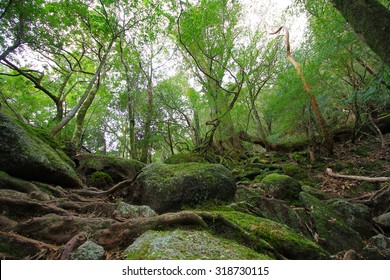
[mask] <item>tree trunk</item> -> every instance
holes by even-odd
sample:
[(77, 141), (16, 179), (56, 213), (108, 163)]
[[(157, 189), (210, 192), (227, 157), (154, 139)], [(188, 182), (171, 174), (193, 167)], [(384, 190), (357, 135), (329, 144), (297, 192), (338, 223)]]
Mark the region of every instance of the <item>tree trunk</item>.
[(292, 57), (291, 52), (289, 38), (289, 33), (286, 27), (280, 27), (276, 32), (272, 33), (273, 35), (279, 33), (283, 28), (285, 32), (285, 42), (287, 53), (287, 58), (295, 68), (303, 83), (305, 90), (310, 96), (310, 104), (315, 114), (317, 123), (320, 129), (323, 136), (323, 145), (327, 151), (328, 154), (331, 155), (333, 154), (334, 145), (333, 141), (333, 137), (329, 127), (326, 123), (319, 108), (317, 101), (315, 97), (311, 92), (311, 88), (307, 82), (306, 83), (305, 77), (297, 61)]
[(99, 83), (98, 81), (95, 87), (90, 93), (77, 114), (74, 131), (73, 134), (72, 141), (76, 149), (76, 151), (79, 151), (82, 145), (84, 122), (88, 110), (92, 104), (99, 89)]
[(106, 64), (108, 57), (109, 54), (115, 41), (116, 37), (111, 39), (111, 41), (106, 51), (105, 52), (103, 57), (93, 77), (89, 83), (82, 96), (78, 102), (71, 110), (68, 115), (63, 118), (56, 126), (52, 128), (51, 132), (50, 132), (53, 137), (70, 122), (75, 116), (92, 91), (94, 86), (100, 75), (103, 68)]
[(150, 145), (151, 131), (151, 127), (153, 115), (153, 93), (152, 78), (148, 78), (148, 85), (147, 89), (148, 95), (148, 107), (146, 119), (144, 129), (144, 138), (140, 161), (144, 163), (148, 163)]
[(335, 7), (352, 27), (355, 31), (384, 62), (390, 67), (390, 10), (375, 0), (331, 0), (331, 1)]

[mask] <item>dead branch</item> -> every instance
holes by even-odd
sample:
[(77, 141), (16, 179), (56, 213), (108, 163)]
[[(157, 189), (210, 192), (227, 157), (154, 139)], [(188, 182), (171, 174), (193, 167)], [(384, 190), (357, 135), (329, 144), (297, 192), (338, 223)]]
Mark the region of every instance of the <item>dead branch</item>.
[(374, 182), (388, 182), (390, 181), (390, 177), (367, 177), (363, 176), (347, 175), (343, 175), (336, 173), (335, 174), (331, 168), (326, 168), (326, 174), (332, 177), (338, 178), (342, 178), (346, 179), (363, 181)]

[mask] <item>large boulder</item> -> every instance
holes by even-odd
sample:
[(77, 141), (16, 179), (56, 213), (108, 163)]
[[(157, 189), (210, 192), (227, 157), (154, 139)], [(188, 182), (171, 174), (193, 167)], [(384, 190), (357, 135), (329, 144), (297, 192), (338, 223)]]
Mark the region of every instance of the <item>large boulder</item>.
[(199, 259), (206, 260), (224, 260), (231, 259), (240, 260), (244, 259), (261, 260), (270, 258), (234, 241), (214, 236), (206, 231), (184, 230), (177, 229), (172, 231), (148, 231), (143, 234), (131, 245), (125, 250), (125, 258), (135, 260), (149, 259), (150, 260), (195, 260)]
[[(82, 183), (71, 164), (71, 160), (62, 152), (51, 147), (48, 142), (41, 139), (44, 136), (34, 133), (34, 129), (18, 123), (0, 112), (0, 170), (7, 172), (9, 175), (24, 179), (49, 183), (59, 185), (63, 187), (78, 188), (82, 187)], [(46, 134), (45, 137), (50, 138)]]
[[(214, 212), (210, 212), (210, 218), (214, 219), (216, 224), (221, 219), (225, 221), (220, 226), (216, 226), (215, 230), (220, 233), (231, 237), (243, 235), (247, 241), (250, 240), (250, 244), (259, 252), (263, 252), (269, 254), (271, 247), (278, 258), (296, 259), (301, 260), (305, 259), (308, 260), (329, 259), (329, 253), (312, 241), (298, 233), (286, 225), (269, 220), (244, 213), (233, 211), (216, 211)], [(230, 224), (235, 226), (233, 227), (226, 227)]]
[(236, 188), (235, 181), (229, 170), (223, 166), (218, 164), (194, 163), (187, 163), (185, 164), (151, 164), (145, 168), (138, 178), (141, 192), (140, 197), (140, 203), (144, 205), (148, 205), (158, 213), (178, 210), (185, 206), (195, 206), (211, 200), (226, 202), (232, 201), (235, 194)]

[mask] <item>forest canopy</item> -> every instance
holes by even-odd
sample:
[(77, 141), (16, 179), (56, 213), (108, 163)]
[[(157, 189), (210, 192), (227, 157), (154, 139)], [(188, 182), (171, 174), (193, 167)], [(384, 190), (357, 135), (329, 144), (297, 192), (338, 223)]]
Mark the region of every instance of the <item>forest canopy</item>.
[[(333, 146), (325, 145), (345, 132), (353, 142), (369, 130), (381, 142), (381, 118), (389, 118), (390, 96), (389, 45), (389, 1), (347, 1), (356, 4), (369, 2), (384, 13), (383, 21), (377, 21), (367, 12), (362, 18), (373, 24), (361, 27), (350, 9), (357, 7), (345, 5), (340, 1), (292, 1), (290, 6), (270, 25), (266, 15), (276, 9), (275, 1), (259, 1), (259, 6), (249, 6), (248, 1), (228, 0), (139, 0), (135, 1), (87, 0), (0, 0), (0, 98), (1, 110), (23, 122), (42, 128), (52, 135), (64, 141), (77, 152), (82, 150), (140, 160), (145, 163), (161, 161), (178, 152), (195, 151), (201, 154), (212, 153), (224, 158), (239, 158), (247, 153), (250, 145), (259, 145), (267, 149), (291, 150), (305, 148), (332, 153)], [(289, 57), (284, 33), (270, 35), (283, 25), (292, 43)], [(299, 17), (305, 18), (305, 25), (293, 25)], [(360, 28), (373, 29), (370, 34)], [(291, 63), (292, 56), (297, 65)]]

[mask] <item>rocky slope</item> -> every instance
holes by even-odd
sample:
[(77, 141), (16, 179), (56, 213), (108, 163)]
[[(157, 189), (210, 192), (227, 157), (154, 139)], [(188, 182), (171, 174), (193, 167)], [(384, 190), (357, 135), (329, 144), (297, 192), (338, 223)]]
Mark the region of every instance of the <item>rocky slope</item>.
[(8, 259), (340, 259), (390, 259), (390, 199), (389, 182), (368, 182), (329, 177), (324, 171), (327, 166), (340, 173), (363, 175), (368, 177), (389, 176), (389, 149), (373, 149), (375, 142), (349, 147), (339, 147), (340, 156), (311, 163), (305, 153), (286, 154), (260, 153), (239, 163), (208, 163), (196, 155), (177, 155), (164, 163), (146, 166), (136, 161), (88, 154), (80, 155), (72, 161), (63, 152), (60, 144), (41, 131), (19, 123), (0, 113), (0, 257)]

